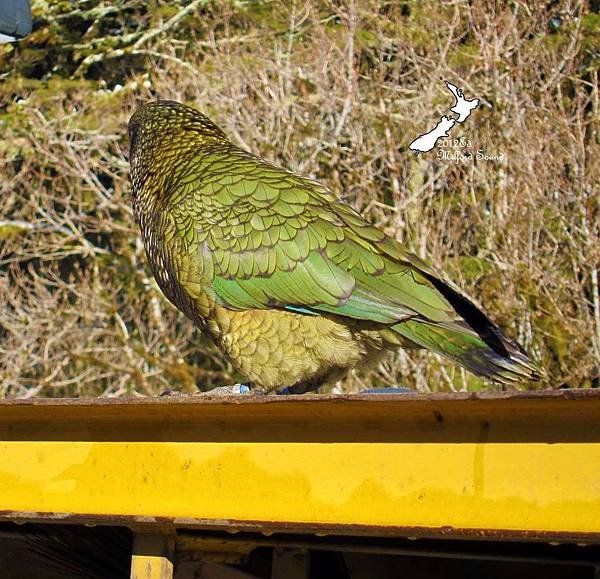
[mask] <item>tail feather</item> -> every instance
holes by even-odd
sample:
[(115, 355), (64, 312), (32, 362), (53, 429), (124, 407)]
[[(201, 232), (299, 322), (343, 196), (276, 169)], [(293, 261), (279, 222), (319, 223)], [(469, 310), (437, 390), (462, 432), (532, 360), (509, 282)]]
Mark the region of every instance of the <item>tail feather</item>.
[(502, 338), (503, 347), (507, 354), (498, 352), (485, 342), (479, 335), (462, 323), (437, 324), (426, 320), (415, 318), (393, 325), (393, 330), (405, 338), (423, 347), (453, 360), (462, 365), (476, 374), (497, 382), (505, 384), (537, 380), (541, 378), (542, 372), (527, 356), (518, 345), (506, 338), (498, 328), (498, 336)]
[(527, 381), (535, 381), (543, 378), (543, 371), (530, 360), (527, 354), (519, 344), (509, 339), (482, 311), (450, 284), (427, 272), (422, 272), (451, 305), (460, 317), (452, 322), (435, 322), (419, 317), (401, 322), (393, 326), (393, 330), (405, 338), (423, 347), (454, 360), (476, 374), (497, 382), (505, 384)]

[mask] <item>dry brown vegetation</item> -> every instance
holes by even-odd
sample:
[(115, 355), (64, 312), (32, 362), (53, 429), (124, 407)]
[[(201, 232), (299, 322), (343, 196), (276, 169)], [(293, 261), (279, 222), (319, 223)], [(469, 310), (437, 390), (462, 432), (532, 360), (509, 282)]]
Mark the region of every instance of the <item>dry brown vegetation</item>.
[[(0, 47), (0, 396), (153, 395), (168, 387), (190, 391), (239, 379), (204, 337), (164, 299), (151, 277), (130, 208), (126, 124), (136, 105), (154, 98), (172, 98), (198, 107), (220, 124), (235, 141), (270, 160), (325, 182), (377, 225), (441, 267), (547, 368), (548, 386), (597, 387), (600, 362), (600, 306), (598, 292), (600, 198), (600, 152), (598, 74), (600, 43), (598, 2), (394, 2), (356, 1), (253, 2), (104, 0), (36, 1), (34, 34), (16, 46)], [(403, 385), (425, 390), (494, 388), (432, 355), (399, 353), (368, 375), (355, 375), (346, 387)], [(432, 152), (415, 158), (406, 147), (418, 134), (428, 131), (453, 102), (440, 77), (463, 87), (467, 97), (479, 96), (483, 103), (454, 135), (471, 141), (471, 148), (449, 145), (447, 152), (502, 154), (505, 160), (447, 161)]]

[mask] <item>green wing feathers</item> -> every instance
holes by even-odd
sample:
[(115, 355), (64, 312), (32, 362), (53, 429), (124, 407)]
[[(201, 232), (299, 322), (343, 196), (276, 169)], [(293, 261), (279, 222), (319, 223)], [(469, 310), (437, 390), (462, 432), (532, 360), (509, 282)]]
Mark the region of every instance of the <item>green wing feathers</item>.
[(198, 269), (213, 272), (212, 287), (216, 300), (227, 307), (237, 310), (279, 308), (311, 315), (335, 315), (388, 327), (408, 341), (454, 360), (478, 374), (502, 382), (536, 378), (540, 374), (519, 346), (507, 339), (497, 327), (466, 298), (421, 260), (408, 252), (398, 243), (365, 221), (352, 209), (319, 184), (270, 165), (228, 143), (192, 160), (189, 179), (180, 179), (176, 190), (171, 193), (171, 204), (179, 235), (196, 260), (209, 260)]

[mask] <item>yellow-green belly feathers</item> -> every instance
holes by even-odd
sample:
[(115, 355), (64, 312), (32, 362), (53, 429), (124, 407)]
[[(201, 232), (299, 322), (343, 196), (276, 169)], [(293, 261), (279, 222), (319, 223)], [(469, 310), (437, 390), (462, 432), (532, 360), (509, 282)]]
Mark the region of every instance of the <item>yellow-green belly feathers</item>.
[(234, 311), (218, 306), (208, 324), (208, 329), (238, 370), (253, 383), (268, 391), (302, 384), (308, 390), (326, 383), (334, 383), (344, 377), (347, 371), (360, 363), (372, 363), (384, 349), (384, 342), (376, 332), (352, 328), (347, 324), (333, 318), (302, 315), (291, 312), (262, 310)]

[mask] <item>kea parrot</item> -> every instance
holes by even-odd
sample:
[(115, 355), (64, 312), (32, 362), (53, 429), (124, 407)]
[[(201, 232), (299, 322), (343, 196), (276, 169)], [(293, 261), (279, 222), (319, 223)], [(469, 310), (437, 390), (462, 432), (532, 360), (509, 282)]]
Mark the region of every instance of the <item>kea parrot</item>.
[(540, 379), (541, 372), (518, 343), (512, 340), (442, 274), (370, 223), (323, 184), (271, 164), (231, 142), (221, 129), (201, 112), (177, 102), (160, 100), (144, 105), (133, 114), (129, 122), (132, 203), (152, 271), (164, 295), (202, 330), (210, 336), (234, 366), (255, 388), (267, 392), (283, 389), (293, 393), (303, 393), (341, 380), (349, 370), (376, 362), (384, 353), (401, 348), (424, 348), (451, 359), (479, 376), (504, 384)]

